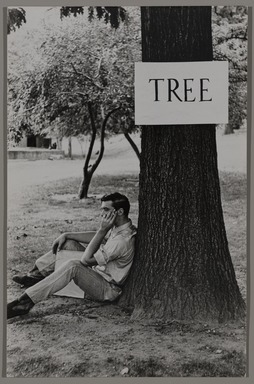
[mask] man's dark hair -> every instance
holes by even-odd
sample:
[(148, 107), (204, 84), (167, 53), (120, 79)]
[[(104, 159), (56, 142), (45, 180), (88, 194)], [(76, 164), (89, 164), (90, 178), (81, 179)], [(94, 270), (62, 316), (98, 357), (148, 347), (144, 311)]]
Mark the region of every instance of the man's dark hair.
[(108, 201), (112, 201), (112, 206), (117, 210), (121, 208), (123, 208), (125, 216), (128, 216), (130, 208), (130, 204), (128, 198), (124, 195), (121, 194), (117, 192), (113, 193), (104, 195), (101, 199), (102, 202)]

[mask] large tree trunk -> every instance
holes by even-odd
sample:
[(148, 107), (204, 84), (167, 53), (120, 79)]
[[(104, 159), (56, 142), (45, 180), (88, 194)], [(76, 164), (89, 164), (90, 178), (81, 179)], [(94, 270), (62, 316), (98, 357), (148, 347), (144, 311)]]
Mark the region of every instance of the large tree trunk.
[[(133, 318), (187, 319), (209, 319), (222, 321), (243, 316), (245, 308), (237, 283), (229, 251), (222, 211), (218, 170), (215, 131), (215, 125), (186, 125), (184, 126), (147, 126), (142, 128), (140, 176), (139, 213), (137, 245), (135, 261), (123, 295), (120, 301), (120, 305), (134, 305)], [(189, 61), (212, 61), (211, 7), (143, 7), (141, 12), (142, 16), (142, 53), (144, 62)]]

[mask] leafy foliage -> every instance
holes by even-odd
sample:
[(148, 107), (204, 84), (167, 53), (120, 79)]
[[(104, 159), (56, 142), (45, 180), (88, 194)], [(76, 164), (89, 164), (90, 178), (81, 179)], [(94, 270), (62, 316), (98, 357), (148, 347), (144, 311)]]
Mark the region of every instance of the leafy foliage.
[(240, 128), (244, 120), (247, 116), (247, 33), (248, 23), (247, 8), (242, 6), (219, 6), (214, 7), (213, 22), (213, 34), (214, 56), (215, 60), (229, 60), (229, 125), (232, 131)]
[[(25, 44), (23, 39), (22, 46), (11, 45), (9, 51), (9, 99), (10, 113), (13, 117), (10, 129), (12, 131), (13, 121), (20, 127), (26, 124), (39, 130), (52, 129), (58, 130), (61, 136), (77, 135), (88, 133), (91, 129), (88, 107), (88, 102), (92, 103), (96, 123), (100, 126), (107, 113), (119, 106), (122, 107), (108, 123), (108, 132), (118, 132), (122, 129), (134, 130), (134, 86), (134, 62), (140, 59), (140, 33), (139, 16), (136, 10), (131, 10), (128, 23), (120, 25), (117, 31), (106, 25), (95, 18), (89, 23), (85, 23), (83, 17), (79, 16), (71, 20), (66, 18), (59, 26), (53, 25), (28, 35)], [(33, 46), (31, 62), (27, 65), (28, 56), (31, 51), (31, 46)], [(88, 17), (88, 10), (84, 8), (84, 12)], [(17, 125), (14, 130), (19, 131)]]
[[(90, 6), (88, 9), (88, 17), (89, 21), (91, 21), (96, 17), (99, 19), (103, 19), (106, 24), (110, 23), (111, 26), (116, 29), (119, 27), (121, 20), (122, 22), (127, 20), (127, 16), (128, 14), (125, 8), (121, 7), (103, 7), (99, 6), (95, 7)], [(83, 7), (61, 7), (60, 14), (61, 12), (61, 18), (64, 16), (69, 16), (72, 14), (77, 17), (77, 14), (83, 14)]]
[(13, 31), (16, 31), (16, 27), (19, 28), (23, 24), (21, 23), (26, 23), (26, 13), (24, 9), (22, 8), (9, 8), (7, 11), (7, 33), (10, 34), (12, 30)]
[(62, 21), (63, 17), (70, 17), (73, 13), (74, 17), (75, 17), (80, 14), (83, 14), (84, 12), (84, 11), (83, 7), (66, 7), (62, 6), (60, 10), (60, 17)]

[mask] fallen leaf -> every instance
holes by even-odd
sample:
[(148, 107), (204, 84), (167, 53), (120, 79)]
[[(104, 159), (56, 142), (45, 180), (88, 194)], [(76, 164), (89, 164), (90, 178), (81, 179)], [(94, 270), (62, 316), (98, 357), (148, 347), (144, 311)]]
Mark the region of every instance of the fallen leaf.
[(122, 375), (124, 375), (128, 373), (129, 372), (129, 368), (127, 367), (126, 367), (122, 369), (120, 373)]

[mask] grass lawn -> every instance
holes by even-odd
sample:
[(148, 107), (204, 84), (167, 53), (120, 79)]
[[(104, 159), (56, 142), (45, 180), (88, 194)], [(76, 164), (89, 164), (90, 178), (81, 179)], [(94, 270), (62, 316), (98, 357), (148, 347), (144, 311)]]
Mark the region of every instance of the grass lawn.
[[(9, 320), (7, 327), (7, 377), (111, 377), (116, 376), (139, 377), (158, 376), (177, 377), (195, 376), (204, 377), (240, 377), (246, 374), (246, 323), (223, 324), (176, 321), (149, 323), (132, 321), (129, 311), (118, 307), (114, 304), (102, 305), (91, 301), (53, 296), (46, 301), (36, 305), (28, 315)], [(76, 178), (62, 180), (35, 187), (26, 192), (26, 198), (18, 213), (9, 209), (8, 214), (8, 232), (7, 285), (8, 301), (17, 297), (23, 290), (10, 279), (17, 273), (28, 271), (37, 257), (41, 255), (50, 248), (54, 239), (61, 233), (68, 231), (92, 230), (97, 228), (99, 220), (100, 195), (117, 190), (127, 194), (131, 203), (130, 217), (137, 225), (138, 211), (138, 181), (135, 175), (114, 176), (95, 176), (92, 181), (89, 200), (78, 201), (77, 192), (80, 181)], [(224, 215), (230, 250), (241, 292), (246, 301), (246, 220), (247, 186), (245, 174), (220, 172), (221, 188)]]

